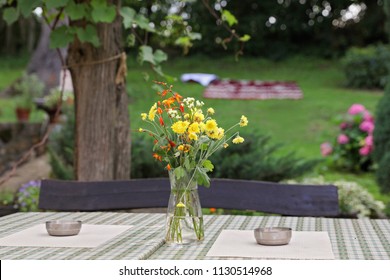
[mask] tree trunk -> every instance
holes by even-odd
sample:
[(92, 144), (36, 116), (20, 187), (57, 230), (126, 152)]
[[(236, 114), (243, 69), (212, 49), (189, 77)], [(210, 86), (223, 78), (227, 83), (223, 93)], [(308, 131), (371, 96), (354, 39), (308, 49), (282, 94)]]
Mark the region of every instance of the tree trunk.
[[(125, 82), (116, 82), (116, 77), (121, 60), (117, 58), (110, 59), (122, 53), (122, 33), (121, 22), (119, 17), (111, 24), (98, 24), (97, 28), (101, 46), (97, 48), (88, 43), (82, 43), (76, 39), (69, 47), (67, 63), (69, 65), (74, 87), (76, 116), (75, 163), (76, 179), (83, 181), (100, 180), (123, 179), (130, 178), (130, 146), (128, 100), (125, 90)], [(71, 21), (70, 26), (84, 27), (85, 21)], [(119, 6), (121, 0), (110, 0), (109, 2)]]

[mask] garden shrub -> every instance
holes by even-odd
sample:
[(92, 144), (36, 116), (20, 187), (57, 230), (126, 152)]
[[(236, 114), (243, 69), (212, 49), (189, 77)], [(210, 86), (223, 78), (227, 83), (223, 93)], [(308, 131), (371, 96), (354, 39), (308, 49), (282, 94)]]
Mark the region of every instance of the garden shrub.
[(390, 51), (388, 47), (381, 45), (376, 46), (371, 46), (364, 48), (358, 48), (354, 47), (348, 50), (343, 60), (343, 66), (346, 79), (346, 85), (355, 88), (378, 88), (383, 89), (386, 84), (388, 73), (388, 67), (390, 60)]
[(307, 160), (297, 157), (294, 152), (286, 155), (281, 155), (279, 151), (283, 144), (270, 144), (270, 136), (254, 135), (245, 135), (245, 142), (239, 145), (229, 146), (223, 153), (217, 152), (213, 155), (213, 159), (214, 169), (212, 177), (219, 178), (248, 179), (252, 180), (271, 181), (277, 182), (285, 179), (298, 177), (313, 170), (320, 161), (319, 159)]
[(332, 143), (328, 142), (321, 144), (321, 153), (330, 159), (329, 164), (335, 168), (340, 170), (356, 172), (363, 171), (370, 171), (373, 167), (374, 163), (373, 159), (374, 141), (373, 133), (375, 126), (373, 117), (369, 111), (361, 104), (353, 104), (348, 110), (348, 112), (339, 119), (338, 123), (340, 131), (338, 135)]
[(74, 140), (75, 134), (74, 130), (75, 126), (75, 120), (74, 113), (72, 109), (68, 108), (64, 113), (66, 117), (66, 120), (62, 126), (57, 126), (57, 128), (51, 133), (48, 146), (48, 149), (50, 157), (49, 161), (52, 168), (52, 176), (58, 179), (71, 180), (75, 178), (74, 169)]
[(387, 179), (390, 179), (390, 85), (386, 86), (384, 95), (377, 105), (376, 120), (376, 127), (374, 131), (374, 146), (375, 144), (374, 157), (375, 160), (378, 164), (378, 169), (376, 175), (378, 183), (383, 191), (390, 192), (390, 181)]
[(382, 157), (378, 164), (378, 168), (376, 172), (376, 179), (378, 184), (383, 192), (390, 192), (390, 151), (389, 151), (384, 154), (386, 155)]
[(298, 183), (307, 184), (329, 185), (330, 184), (335, 185), (338, 189), (340, 216), (361, 218), (365, 217), (376, 218), (382, 218), (386, 217), (385, 212), (384, 214), (385, 206), (382, 201), (375, 200), (373, 196), (366, 190), (360, 185), (355, 182), (342, 180), (331, 182), (326, 182), (323, 177), (316, 177), (314, 178), (306, 178), (298, 182), (293, 180), (286, 181), (287, 183), (294, 184)]

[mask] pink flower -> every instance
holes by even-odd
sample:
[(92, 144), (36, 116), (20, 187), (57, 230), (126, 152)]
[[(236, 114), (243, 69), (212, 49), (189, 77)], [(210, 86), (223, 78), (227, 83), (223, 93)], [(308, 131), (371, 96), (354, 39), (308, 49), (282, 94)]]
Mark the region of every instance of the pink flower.
[(339, 127), (340, 127), (341, 130), (345, 130), (346, 129), (349, 127), (349, 124), (345, 122), (342, 122)]
[(375, 125), (370, 121), (363, 121), (359, 126), (360, 130), (364, 131), (370, 134), (374, 131)]
[(349, 138), (348, 136), (344, 134), (341, 134), (339, 135), (337, 140), (339, 144), (347, 144), (349, 142)]
[(327, 156), (331, 154), (333, 151), (333, 149), (330, 143), (328, 142), (324, 142), (326, 143), (322, 143), (320, 147), (321, 151), (321, 153), (323, 156)]
[(363, 105), (359, 104), (354, 104), (349, 108), (348, 113), (351, 115), (355, 115), (366, 111), (365, 107)]
[(366, 146), (370, 146), (372, 147), (374, 143), (373, 140), (373, 135), (368, 135), (365, 139), (365, 144)]
[(374, 117), (369, 113), (371, 112), (365, 111), (363, 116), (363, 120), (366, 121), (374, 123)]
[(372, 150), (372, 146), (365, 145), (364, 147), (363, 145), (363, 147), (359, 149), (359, 154), (363, 156), (366, 156), (370, 154)]

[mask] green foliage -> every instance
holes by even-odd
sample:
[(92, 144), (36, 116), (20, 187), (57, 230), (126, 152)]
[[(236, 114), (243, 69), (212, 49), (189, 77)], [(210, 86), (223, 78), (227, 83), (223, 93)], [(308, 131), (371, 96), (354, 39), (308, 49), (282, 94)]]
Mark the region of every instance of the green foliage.
[(245, 142), (239, 145), (230, 146), (225, 150), (215, 153), (212, 159), (215, 168), (212, 176), (220, 178), (248, 179), (252, 180), (273, 181), (277, 182), (286, 179), (299, 177), (313, 170), (320, 161), (316, 159), (312, 160), (307, 160), (297, 157), (293, 152), (286, 155), (278, 155), (279, 150), (283, 144), (270, 144), (270, 136), (254, 135), (245, 135)]
[(374, 143), (375, 147), (374, 154), (374, 158), (378, 164), (378, 169), (376, 173), (377, 181), (383, 191), (390, 192), (390, 126), (390, 83), (386, 87), (385, 92), (381, 100), (378, 102), (376, 114), (376, 127), (374, 131)]
[(382, 191), (386, 193), (390, 193), (390, 153), (388, 150), (383, 157), (382, 155), (382, 157), (378, 164), (378, 168), (376, 174), (376, 178), (379, 185)]
[[(335, 185), (338, 189), (339, 202), (340, 214), (341, 216), (362, 218), (366, 217), (375, 218), (384, 218), (385, 216), (384, 210), (385, 206), (383, 202), (374, 199), (374, 197), (366, 190), (362, 186), (355, 182), (342, 180), (332, 181), (325, 181), (323, 177), (318, 177), (314, 178), (306, 178), (300, 181), (299, 183), (306, 184), (330, 185)], [(286, 183), (294, 184), (298, 183), (297, 181), (290, 180)]]
[(42, 97), (44, 90), (44, 83), (39, 79), (37, 75), (24, 73), (20, 81), (14, 85), (14, 93), (18, 96), (17, 103), (17, 107), (29, 109), (32, 107), (34, 98)]
[(0, 193), (0, 206), (8, 206), (13, 205), (13, 204), (15, 200), (15, 193), (12, 191), (5, 190), (1, 190)]
[(34, 212), (39, 211), (38, 205), (39, 201), (39, 197), (41, 182), (38, 180), (32, 181), (30, 181), (23, 185), (19, 189), (16, 195), (16, 208), (17, 208), (22, 212)]
[(145, 178), (164, 177), (168, 176), (167, 171), (163, 168), (161, 166), (160, 162), (157, 162), (152, 156), (151, 152), (153, 149), (153, 144), (149, 137), (147, 137), (142, 134), (137, 134), (132, 137), (131, 162), (131, 178)]
[(75, 121), (74, 114), (73, 110), (69, 109), (65, 113), (66, 117), (66, 121), (62, 127), (58, 127), (50, 136), (48, 147), (50, 158), (50, 164), (52, 168), (52, 173), (53, 177), (66, 180), (70, 180), (75, 178), (74, 169), (74, 138)]
[(347, 80), (346, 85), (350, 87), (359, 88), (384, 88), (388, 78), (388, 66), (390, 62), (390, 51), (389, 47), (381, 45), (376, 46), (371, 46), (364, 48), (358, 48), (354, 47), (349, 50), (343, 60), (345, 76)]

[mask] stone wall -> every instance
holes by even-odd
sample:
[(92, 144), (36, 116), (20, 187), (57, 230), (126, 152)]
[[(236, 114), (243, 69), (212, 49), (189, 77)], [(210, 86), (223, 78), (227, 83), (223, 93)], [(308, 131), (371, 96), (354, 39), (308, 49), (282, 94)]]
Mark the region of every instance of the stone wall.
[[(0, 176), (4, 174), (8, 170), (12, 167), (13, 163), (20, 159), (32, 146), (40, 141), (42, 136), (44, 132), (44, 126), (40, 123), (0, 123)], [(45, 152), (45, 147), (43, 146), (38, 149), (34, 152), (33, 156), (39, 156)]]

